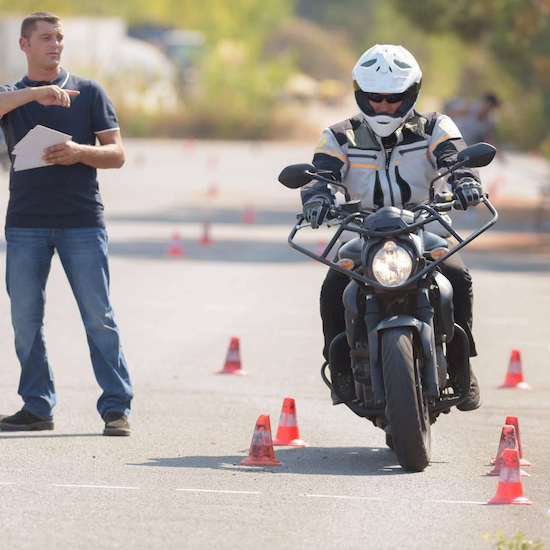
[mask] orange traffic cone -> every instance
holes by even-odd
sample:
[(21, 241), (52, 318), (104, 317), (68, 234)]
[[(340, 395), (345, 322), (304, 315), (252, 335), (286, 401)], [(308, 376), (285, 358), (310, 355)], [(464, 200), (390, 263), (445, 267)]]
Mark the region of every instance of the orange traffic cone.
[(203, 233), (200, 240), (200, 244), (204, 246), (207, 246), (213, 243), (210, 237), (210, 223), (208, 222), (204, 222), (203, 225)]
[(499, 481), (495, 497), (488, 501), (488, 504), (506, 504), (529, 505), (533, 503), (524, 496), (520, 473), (519, 460), (519, 454), (517, 450), (505, 448), (502, 454), (503, 462), (500, 473)]
[[(513, 425), (505, 425), (502, 429), (499, 445), (497, 452), (496, 459), (492, 463), (496, 466), (486, 475), (493, 476), (500, 475), (500, 472), (503, 465), (503, 454), (504, 449), (514, 449), (519, 451), (515, 428)], [(520, 470), (521, 476), (530, 476), (527, 472)]]
[(506, 419), (505, 424), (514, 426), (515, 430), (516, 439), (518, 444), (518, 449), (520, 460), (520, 466), (531, 466), (530, 462), (524, 458), (521, 440), (519, 425), (518, 416), (507, 416)]
[(256, 214), (253, 206), (249, 204), (250, 205), (247, 205), (243, 213), (242, 218), (243, 223), (246, 223), (251, 224), (256, 222)]
[(498, 386), (500, 388), (514, 388), (526, 390), (531, 388), (528, 384), (524, 382), (520, 354), (520, 350), (514, 349), (511, 353), (511, 357), (505, 381), (502, 385)]
[(297, 423), (297, 419), (295, 401), (293, 398), (285, 398), (283, 404), (276, 437), (273, 441), (273, 445), (279, 445), (300, 447), (304, 447), (308, 445), (300, 438), (299, 431)]
[(283, 464), (275, 459), (271, 434), (270, 420), (269, 415), (261, 415), (257, 420), (254, 433), (251, 444), (248, 458), (244, 459), (240, 464), (247, 465), (280, 466)]
[(215, 373), (216, 374), (248, 375), (248, 372), (241, 369), (240, 348), (239, 337), (232, 337), (230, 341), (230, 345), (228, 350), (227, 355), (226, 361), (223, 369)]
[(167, 251), (168, 257), (182, 257), (184, 254), (179, 233), (175, 232), (172, 236), (170, 245)]

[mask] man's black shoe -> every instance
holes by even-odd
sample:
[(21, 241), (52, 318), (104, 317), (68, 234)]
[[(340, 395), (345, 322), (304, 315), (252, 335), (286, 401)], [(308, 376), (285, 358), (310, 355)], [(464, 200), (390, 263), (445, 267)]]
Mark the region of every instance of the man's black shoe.
[(479, 385), (476, 377), (473, 371), (474, 370), (470, 370), (470, 387), (467, 399), (456, 407), (459, 411), (471, 411), (476, 409), (480, 407), (482, 402), (480, 392)]
[(52, 430), (54, 429), (53, 416), (42, 420), (26, 410), (21, 410), (13, 415), (3, 418), (0, 422), (0, 430), (5, 431), (29, 431)]
[(106, 414), (104, 418), (105, 423), (105, 427), (103, 435), (108, 436), (130, 436), (131, 434), (130, 427), (127, 416), (121, 413), (112, 411)]

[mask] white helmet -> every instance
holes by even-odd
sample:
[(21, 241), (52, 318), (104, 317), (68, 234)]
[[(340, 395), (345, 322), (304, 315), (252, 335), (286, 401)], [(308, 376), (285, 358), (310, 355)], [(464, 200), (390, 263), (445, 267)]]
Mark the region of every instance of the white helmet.
[[(364, 53), (359, 59), (352, 72), (356, 101), (368, 125), (379, 137), (386, 137), (390, 135), (405, 122), (410, 115), (418, 98), (422, 81), (422, 73), (417, 62), (411, 53), (401, 46), (389, 45), (375, 45)], [(368, 93), (391, 94), (404, 94), (403, 103), (393, 115), (387, 114), (375, 114), (368, 100)]]

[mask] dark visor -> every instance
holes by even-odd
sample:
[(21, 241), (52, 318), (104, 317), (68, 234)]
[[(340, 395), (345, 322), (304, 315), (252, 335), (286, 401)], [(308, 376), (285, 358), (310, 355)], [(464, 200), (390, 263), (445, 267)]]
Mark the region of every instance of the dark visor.
[(377, 93), (367, 92), (366, 95), (369, 100), (375, 103), (381, 103), (384, 99), (388, 103), (393, 104), (398, 103), (404, 100), (406, 96), (406, 92), (402, 93), (384, 94)]

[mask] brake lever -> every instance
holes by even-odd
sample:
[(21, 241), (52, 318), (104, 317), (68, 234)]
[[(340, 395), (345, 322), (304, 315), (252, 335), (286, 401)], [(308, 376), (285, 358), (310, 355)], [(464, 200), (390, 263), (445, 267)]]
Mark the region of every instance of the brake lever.
[[(339, 206), (334, 205), (329, 211), (327, 215), (327, 220), (337, 220), (340, 224), (351, 214), (348, 212)], [(336, 223), (331, 224), (336, 226)]]

